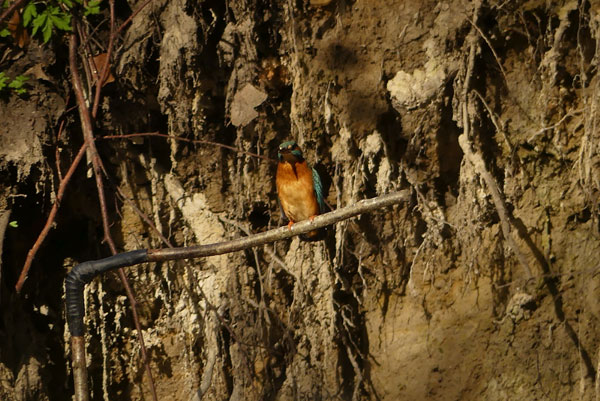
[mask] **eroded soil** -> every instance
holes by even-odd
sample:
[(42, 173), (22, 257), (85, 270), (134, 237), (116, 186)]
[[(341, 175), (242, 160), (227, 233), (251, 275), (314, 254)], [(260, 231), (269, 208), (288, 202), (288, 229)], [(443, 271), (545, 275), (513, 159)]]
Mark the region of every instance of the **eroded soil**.
[[(165, 247), (161, 236), (175, 246), (219, 242), (276, 227), (282, 223), (275, 190), (273, 162), (215, 145), (222, 144), (274, 159), (280, 142), (293, 137), (324, 177), (330, 206), (337, 208), (399, 189), (411, 190), (410, 202), (335, 225), (319, 243), (290, 240), (252, 250), (198, 260), (139, 265), (126, 270), (135, 294), (159, 399), (248, 400), (340, 399), (345, 400), (598, 400), (597, 381), (600, 306), (598, 288), (600, 156), (598, 122), (598, 7), (595, 3), (523, 1), (514, 3), (377, 1), (285, 2), (200, 3), (177, 0), (149, 2), (118, 40), (111, 69), (116, 81), (105, 86), (94, 133), (106, 171), (106, 190), (111, 232), (120, 251)], [(23, 50), (4, 40), (0, 68), (15, 74), (36, 67), (25, 97), (6, 93), (0, 100), (0, 229), (1, 255), (0, 398), (10, 400), (66, 400), (73, 392), (63, 298), (63, 278), (75, 264), (111, 255), (103, 234), (95, 182), (84, 159), (70, 182), (53, 229), (38, 253), (21, 295), (13, 289), (28, 251), (46, 221), (59, 184), (83, 141), (62, 42), (58, 40), (49, 48), (34, 40)], [(116, 274), (110, 273), (88, 285), (86, 325), (92, 399), (151, 399), (127, 297)], [(107, 136), (154, 132), (169, 135), (114, 139)], [(138, 5), (117, 7), (117, 19), (122, 22)]]

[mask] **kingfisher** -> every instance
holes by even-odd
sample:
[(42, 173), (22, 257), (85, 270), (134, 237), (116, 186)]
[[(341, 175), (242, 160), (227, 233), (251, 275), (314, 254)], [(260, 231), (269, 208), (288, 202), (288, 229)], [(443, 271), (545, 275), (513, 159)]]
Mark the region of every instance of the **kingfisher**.
[[(280, 205), (285, 215), (289, 221), (288, 225), (290, 229), (294, 223), (308, 219), (313, 220), (318, 215), (325, 211), (322, 182), (318, 173), (314, 168), (310, 168), (304, 158), (301, 150), (295, 141), (286, 141), (279, 146), (278, 155), (278, 166), (276, 176), (276, 184)], [(315, 230), (306, 234), (305, 239), (318, 239), (319, 230)]]

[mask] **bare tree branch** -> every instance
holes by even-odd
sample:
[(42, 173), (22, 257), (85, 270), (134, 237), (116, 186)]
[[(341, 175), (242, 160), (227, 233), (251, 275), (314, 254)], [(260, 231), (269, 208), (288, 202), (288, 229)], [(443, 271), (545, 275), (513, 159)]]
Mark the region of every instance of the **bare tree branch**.
[[(81, 123), (85, 141), (91, 154), (92, 162), (99, 200), (103, 225), (104, 237), (110, 248), (113, 255), (117, 253), (115, 244), (111, 237), (102, 176), (102, 162), (97, 151), (93, 134), (92, 118), (84, 96), (81, 79), (78, 72), (76, 60), (77, 48), (77, 34), (71, 34), (69, 50), (69, 60), (73, 87), (79, 108)], [(119, 267), (118, 274), (122, 282), (131, 305), (134, 322), (140, 343), (140, 349), (144, 363), (149, 379), (151, 393), (155, 401), (158, 399), (146, 349), (143, 338), (142, 331), (137, 312), (137, 302), (123, 269)], [(74, 28), (77, 29), (77, 24), (74, 24)]]
[(162, 134), (158, 132), (148, 132), (144, 133), (138, 133), (119, 135), (106, 135), (97, 139), (123, 139), (141, 137), (159, 137), (177, 140), (180, 141), (197, 144), (201, 144), (215, 146), (234, 151), (238, 153), (262, 159), (272, 163), (277, 163), (277, 160), (261, 155), (243, 150), (235, 147), (212, 141), (197, 139), (191, 139), (172, 135)]
[(12, 13), (23, 5), (27, 0), (17, 0), (4, 12), (0, 16), (0, 24), (4, 22), (4, 20), (8, 18)]
[(45, 224), (36, 241), (28, 253), (26, 260), (22, 269), (18, 280), (15, 286), (17, 293), (21, 291), (23, 285), (27, 277), (28, 272), (32, 264), (36, 254), (51, 228), (53, 224), (68, 183), (86, 152), (87, 147), (87, 143), (84, 143), (77, 154), (64, 178), (60, 182), (55, 201)]
[(290, 229), (283, 227), (230, 241), (182, 248), (154, 249), (148, 250), (148, 261), (160, 261), (193, 258), (216, 255), (238, 251), (306, 233), (361, 214), (409, 200), (410, 190), (403, 190), (374, 198), (363, 200), (353, 205), (346, 207), (315, 217), (313, 221), (307, 220), (293, 224)]

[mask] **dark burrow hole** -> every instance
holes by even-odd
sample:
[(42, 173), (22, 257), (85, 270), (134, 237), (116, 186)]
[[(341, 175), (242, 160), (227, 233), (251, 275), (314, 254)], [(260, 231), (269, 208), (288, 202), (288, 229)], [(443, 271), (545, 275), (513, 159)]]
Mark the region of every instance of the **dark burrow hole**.
[(269, 205), (264, 202), (254, 202), (250, 213), (248, 217), (251, 224), (252, 230), (255, 231), (265, 228), (268, 224), (270, 219), (270, 212)]

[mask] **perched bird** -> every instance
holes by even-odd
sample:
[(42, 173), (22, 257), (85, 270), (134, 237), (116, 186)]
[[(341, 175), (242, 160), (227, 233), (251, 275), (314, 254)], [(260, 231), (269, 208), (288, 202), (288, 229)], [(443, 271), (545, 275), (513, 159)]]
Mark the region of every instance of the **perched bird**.
[[(276, 186), (281, 207), (289, 221), (288, 227), (290, 228), (294, 223), (308, 219), (312, 220), (316, 216), (325, 211), (323, 195), (323, 187), (319, 175), (315, 169), (309, 167), (298, 145), (293, 141), (288, 141), (281, 144), (278, 151), (278, 165), (276, 177)], [(306, 234), (306, 239), (314, 239), (319, 235), (319, 230), (315, 230)]]

